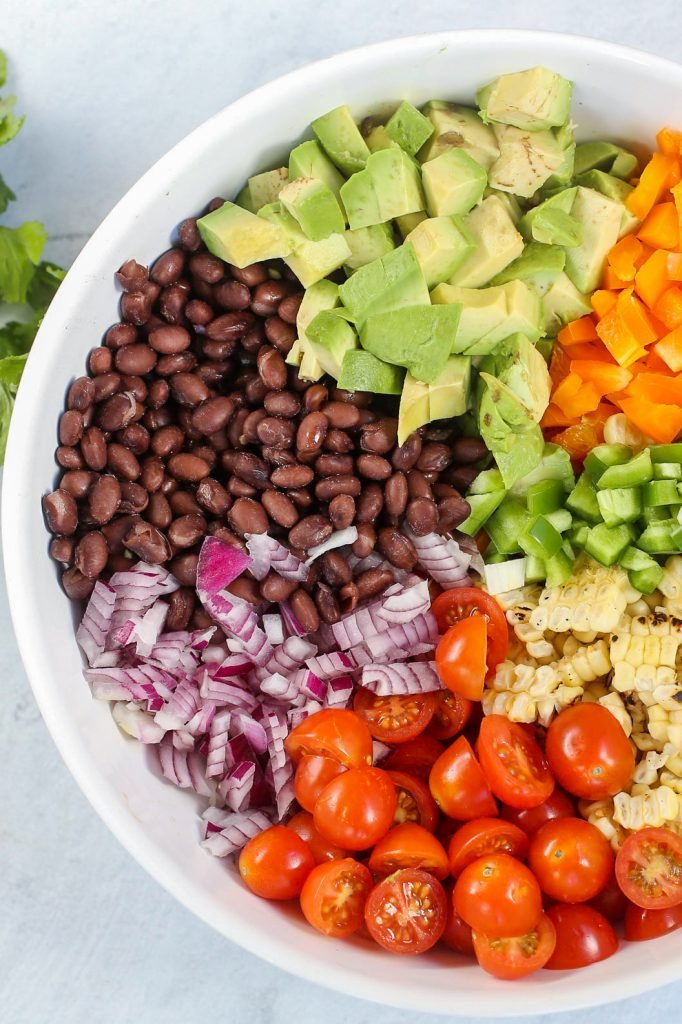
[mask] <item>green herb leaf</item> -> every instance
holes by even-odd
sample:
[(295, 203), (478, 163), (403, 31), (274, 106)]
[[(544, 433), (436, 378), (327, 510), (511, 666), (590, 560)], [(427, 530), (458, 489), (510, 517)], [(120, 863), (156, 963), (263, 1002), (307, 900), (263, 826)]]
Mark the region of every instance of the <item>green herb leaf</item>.
[(26, 322), (11, 321), (0, 326), (0, 359), (9, 356), (19, 355), (28, 352), (36, 334), (39, 324), (39, 318), (35, 317)]
[(34, 274), (34, 268), (39, 262), (47, 236), (45, 229), (39, 222), (27, 222), (16, 229), (0, 227), (0, 294), (7, 303), (26, 303), (29, 285)]
[(13, 355), (0, 359), (0, 382), (8, 387), (11, 394), (15, 395), (24, 369), (27, 358), (27, 354), (21, 355)]
[(11, 201), (13, 201), (17, 197), (5, 182), (0, 174), (0, 213), (4, 212)]
[(0, 99), (0, 146), (4, 145), (16, 136), (24, 122), (24, 116), (17, 116), (14, 112), (14, 108), (16, 97), (12, 95)]
[(36, 268), (28, 288), (27, 301), (35, 311), (44, 313), (55, 294), (67, 272), (52, 262), (42, 261)]
[(6, 55), (4, 51), (0, 50), (0, 87), (4, 86), (6, 82), (7, 78), (8, 70), (8, 61)]
[(10, 423), (14, 402), (14, 397), (9, 388), (4, 382), (0, 382), (0, 465), (4, 462)]

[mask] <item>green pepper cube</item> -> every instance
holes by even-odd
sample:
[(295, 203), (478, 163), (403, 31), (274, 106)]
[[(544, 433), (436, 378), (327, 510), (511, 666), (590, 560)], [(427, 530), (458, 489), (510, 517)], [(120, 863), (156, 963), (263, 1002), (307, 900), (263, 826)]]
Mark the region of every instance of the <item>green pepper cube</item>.
[(607, 490), (600, 490), (597, 495), (599, 508), (604, 521), (609, 526), (614, 526), (622, 523), (633, 522), (640, 518), (642, 511), (642, 494), (640, 488), (615, 488)]
[(562, 541), (561, 535), (544, 516), (538, 516), (530, 522), (518, 539), (518, 543), (525, 553), (537, 557), (547, 559), (552, 557), (561, 549)]
[(651, 567), (641, 570), (630, 570), (628, 573), (628, 578), (631, 585), (642, 594), (651, 594), (659, 586), (664, 574), (664, 570), (655, 562)]
[(530, 521), (530, 517), (525, 505), (520, 500), (508, 495), (488, 520), (486, 524), (486, 531), (498, 550), (506, 555), (518, 553), (519, 549), (518, 539)]
[(528, 510), (531, 515), (541, 515), (558, 510), (564, 505), (564, 489), (561, 481), (547, 479), (531, 485), (526, 492), (526, 498)]
[(632, 539), (630, 531), (625, 524), (609, 528), (605, 523), (600, 523), (590, 529), (585, 545), (585, 551), (603, 565), (608, 566), (613, 565), (619, 558), (630, 544)]
[(590, 528), (588, 524), (583, 522), (574, 522), (574, 523), (568, 536), (571, 542), (576, 546), (583, 549), (588, 537)]
[(545, 559), (530, 555), (526, 555), (525, 562), (525, 580), (526, 584), (537, 583), (543, 582), (546, 578), (546, 570)]
[(572, 574), (573, 568), (573, 560), (567, 552), (561, 549), (555, 555), (548, 559), (545, 564), (546, 570), (546, 586), (551, 588), (560, 586), (566, 582)]
[(637, 571), (646, 569), (658, 564), (650, 555), (634, 545), (632, 545), (627, 548), (619, 559), (619, 563), (624, 569)]
[(593, 524), (603, 521), (597, 498), (597, 492), (587, 472), (583, 472), (574, 488), (569, 495), (565, 502), (566, 507), (575, 515)]
[(665, 479), (676, 480), (682, 480), (682, 465), (677, 463), (658, 463), (654, 462), (653, 467), (653, 472), (654, 480), (661, 480)]
[(651, 455), (651, 458), (654, 463), (682, 463), (682, 443), (672, 443), (652, 446), (649, 450)]
[(645, 551), (651, 554), (675, 554), (681, 549), (676, 542), (673, 535), (673, 529), (681, 525), (674, 519), (669, 519), (659, 522), (650, 523), (641, 534), (637, 543)]
[(650, 454), (648, 449), (645, 449), (627, 463), (613, 465), (607, 468), (600, 477), (596, 484), (599, 489), (626, 488), (636, 487), (644, 484), (651, 480), (653, 475), (653, 467)]
[(458, 527), (459, 531), (473, 537), (485, 524), (502, 502), (505, 496), (505, 490), (479, 494), (468, 494), (467, 498), (470, 508), (470, 513), (466, 520)]
[(629, 462), (633, 455), (632, 447), (622, 444), (602, 444), (596, 446), (587, 456), (584, 463), (584, 467), (589, 477), (594, 483), (598, 482), (605, 471), (611, 467)]
[(647, 507), (643, 507), (642, 516), (646, 524), (665, 521), (671, 519), (671, 509), (667, 506), (661, 506)]
[(570, 529), (573, 519), (569, 509), (561, 508), (547, 514), (546, 519), (559, 533), (563, 533)]
[(678, 505), (682, 504), (682, 497), (679, 493), (676, 481), (671, 479), (664, 479), (662, 480), (653, 480), (644, 485), (643, 494), (644, 506), (651, 508), (670, 505)]
[(670, 531), (673, 541), (676, 545), (677, 549), (682, 551), (682, 524), (676, 522), (675, 525), (671, 526)]

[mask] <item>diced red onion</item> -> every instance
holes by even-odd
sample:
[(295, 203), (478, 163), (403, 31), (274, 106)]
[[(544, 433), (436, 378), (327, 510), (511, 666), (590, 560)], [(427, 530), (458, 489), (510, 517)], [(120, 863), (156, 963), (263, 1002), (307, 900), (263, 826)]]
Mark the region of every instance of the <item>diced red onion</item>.
[(348, 546), (354, 543), (358, 537), (357, 527), (351, 526), (335, 532), (325, 541), (313, 547), (308, 550), (308, 558), (306, 564), (311, 565), (318, 557), (327, 552), (344, 546)]
[(325, 707), (342, 708), (347, 706), (351, 700), (354, 688), (354, 684), (351, 676), (342, 676), (329, 680), (325, 702)]
[(239, 761), (230, 771), (225, 781), (219, 788), (221, 795), (230, 809), (235, 812), (241, 812), (248, 806), (251, 792), (256, 772), (256, 763), (247, 761)]
[(298, 692), (308, 697), (321, 703), (325, 700), (327, 689), (327, 683), (323, 681), (307, 668), (298, 671), (293, 678), (295, 684)]
[(288, 726), (285, 714), (272, 707), (262, 709), (261, 722), (265, 730), (267, 739), (267, 749), (278, 816), (281, 821), (294, 799), (293, 786), (293, 765), (285, 750), (284, 742), (288, 733)]
[(446, 539), (435, 533), (429, 534), (424, 537), (419, 537), (408, 530), (408, 534), (413, 543), (416, 550), (419, 563), (424, 571), (444, 588), (461, 586), (468, 582), (468, 571), (471, 561), (471, 555), (461, 550), (457, 542), (451, 538)]
[(272, 656), (264, 666), (255, 669), (254, 674), (256, 679), (261, 680), (274, 673), (289, 674), (297, 670), (305, 662), (316, 654), (317, 650), (316, 644), (297, 636), (286, 637), (283, 644), (274, 649)]
[(262, 619), (263, 627), (266, 635), (270, 643), (274, 646), (283, 644), (284, 640), (284, 627), (282, 617), (278, 614), (263, 614)]
[(193, 750), (195, 747), (195, 737), (185, 728), (179, 728), (174, 730), (170, 733), (175, 749), (183, 751)]
[(251, 564), (251, 559), (238, 548), (228, 544), (213, 536), (207, 536), (204, 540), (200, 550), (197, 568), (197, 590), (212, 596), (220, 592), (242, 574)]
[(214, 717), (210, 727), (207, 755), (206, 778), (219, 778), (223, 776), (230, 766), (227, 751), (229, 739), (229, 729), (231, 721), (230, 711), (219, 711)]
[(130, 736), (145, 744), (158, 744), (163, 737), (165, 730), (146, 712), (133, 703), (120, 701), (113, 704), (112, 713), (114, 719), (119, 727)]
[(217, 703), (209, 699), (202, 698), (202, 705), (186, 726), (187, 731), (197, 738), (208, 733), (216, 713)]
[(383, 597), (376, 613), (380, 618), (385, 619), (391, 626), (412, 621), (416, 615), (423, 614), (429, 609), (431, 602), (427, 580), (422, 580), (417, 585), (407, 588), (399, 587), (398, 592)]
[(308, 632), (294, 613), (289, 602), (284, 601), (279, 604), (280, 612), (287, 632), (289, 636), (302, 636)]
[(199, 693), (202, 699), (214, 701), (218, 704), (227, 705), (248, 712), (254, 711), (258, 705), (258, 701), (254, 694), (248, 689), (243, 679), (238, 677), (219, 678), (212, 672), (213, 666), (207, 665), (200, 668), (196, 676), (199, 686)]
[(435, 662), (399, 662), (386, 665), (365, 666), (362, 671), (361, 685), (378, 696), (402, 695), (440, 691), (444, 688), (436, 669)]
[(219, 665), (212, 671), (212, 675), (217, 679), (229, 678), (229, 677), (246, 675), (253, 667), (252, 662), (244, 654), (231, 654), (221, 660)]
[[(112, 655), (105, 655), (106, 639), (111, 626), (116, 598), (116, 590), (108, 584), (100, 580), (96, 583), (91, 595), (81, 622), (76, 633), (76, 638), (87, 659), (88, 663), (91, 667), (103, 667), (102, 658), (109, 665), (116, 664), (116, 660), (111, 660)], [(114, 653), (113, 658), (117, 657)]]
[(138, 657), (145, 658), (149, 657), (162, 631), (168, 611), (168, 604), (161, 600), (156, 600), (136, 625), (130, 637), (130, 642), (136, 644), (136, 653)]
[[(365, 646), (374, 657), (375, 661), (380, 662), (386, 660), (386, 654), (394, 648), (398, 648), (405, 651), (407, 656), (412, 655), (412, 649), (418, 644), (432, 644), (434, 648), (440, 638), (436, 621), (432, 613), (428, 612), (418, 615), (410, 622), (393, 626), (383, 633), (374, 637), (368, 637), (364, 642)], [(358, 656), (354, 650), (354, 656)]]
[(173, 730), (182, 728), (189, 722), (198, 711), (201, 705), (199, 688), (193, 682), (180, 682), (175, 690), (166, 706), (155, 714), (155, 722), (165, 730)]
[(225, 857), (238, 852), (245, 846), (248, 841), (271, 826), (272, 821), (266, 812), (259, 808), (239, 813), (233, 813), (225, 816), (222, 820), (220, 831), (209, 833), (200, 845), (216, 857)]
[(232, 721), (231, 728), (233, 728), (236, 734), (242, 734), (248, 742), (250, 746), (256, 754), (263, 755), (267, 750), (267, 738), (265, 730), (262, 724), (254, 719), (251, 715), (239, 710), (232, 711)]
[(455, 538), (461, 550), (471, 556), (469, 570), (477, 573), (480, 577), (484, 577), (484, 571), (485, 565), (484, 560), (479, 550), (474, 537), (470, 537), (467, 535), (457, 532)]
[(306, 659), (306, 665), (319, 679), (328, 680), (340, 675), (347, 674), (349, 670), (354, 670), (357, 666), (351, 654), (344, 652), (338, 652), (334, 651), (327, 654), (322, 654)]
[(289, 703), (295, 699), (299, 692), (299, 689), (295, 681), (295, 677), (288, 677), (278, 673), (273, 673), (265, 678), (260, 684), (261, 692), (276, 700)]
[(87, 682), (91, 684), (93, 694), (97, 699), (112, 700), (145, 700), (161, 694), (170, 696), (177, 684), (177, 680), (163, 670), (153, 666), (144, 665), (135, 667), (110, 667), (84, 670), (84, 676)]
[(277, 539), (265, 534), (246, 534), (245, 537), (252, 563), (250, 568), (253, 575), (257, 580), (263, 580), (271, 569), (287, 580), (302, 582), (307, 579), (309, 572), (307, 567), (291, 550), (280, 543)]

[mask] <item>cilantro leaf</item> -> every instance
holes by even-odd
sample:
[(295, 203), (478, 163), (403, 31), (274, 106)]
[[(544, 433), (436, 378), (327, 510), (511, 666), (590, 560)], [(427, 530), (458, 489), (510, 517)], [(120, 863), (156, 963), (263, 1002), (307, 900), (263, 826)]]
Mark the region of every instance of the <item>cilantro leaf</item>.
[(39, 222), (27, 222), (16, 229), (0, 227), (0, 294), (7, 303), (24, 303), (27, 299), (28, 288), (34, 273), (34, 266), (38, 264), (47, 236), (44, 228)]
[(14, 112), (15, 96), (11, 95), (0, 99), (0, 146), (4, 145), (15, 137), (24, 123), (24, 116), (17, 116)]
[(7, 208), (10, 202), (17, 198), (15, 195), (0, 175), (0, 213), (3, 213)]
[(48, 261), (43, 261), (38, 264), (29, 285), (27, 293), (27, 300), (30, 306), (36, 311), (44, 313), (55, 294), (66, 273), (62, 268)]

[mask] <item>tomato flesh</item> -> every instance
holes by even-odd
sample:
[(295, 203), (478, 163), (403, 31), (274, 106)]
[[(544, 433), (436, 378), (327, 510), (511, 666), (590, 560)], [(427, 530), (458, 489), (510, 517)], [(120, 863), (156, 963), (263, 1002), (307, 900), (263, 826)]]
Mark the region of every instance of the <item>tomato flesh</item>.
[(357, 768), (372, 764), (372, 737), (365, 723), (352, 711), (345, 709), (324, 709), (309, 716), (291, 731), (285, 740), (285, 748), (295, 765), (304, 755), (319, 755), (332, 758), (348, 768)]
[(470, 718), (474, 707), (473, 702), (462, 696), (448, 690), (436, 695), (436, 704), (433, 717), (427, 729), (427, 735), (438, 740), (445, 740), (453, 738), (462, 732)]
[(625, 912), (624, 919), (625, 923), (624, 932), (625, 939), (629, 941), (645, 941), (679, 929), (682, 925), (682, 904), (672, 907), (657, 909), (646, 909), (639, 907), (632, 903), (628, 903)]
[(455, 910), (474, 930), (490, 936), (509, 937), (524, 935), (531, 932), (536, 928), (542, 912), (542, 899), (538, 882), (526, 866), (507, 854), (502, 853), (481, 857), (465, 867), (457, 879), (453, 892)]
[(442, 884), (427, 872), (414, 869), (404, 869), (398, 871), (381, 882), (371, 891), (365, 909), (365, 923), (372, 938), (385, 949), (397, 954), (418, 954), (430, 949), (440, 938), (445, 928), (447, 913), (447, 900)]
[(616, 877), (623, 892), (631, 902), (644, 909), (664, 909), (682, 904), (682, 838), (666, 828), (645, 828), (628, 836), (618, 852), (616, 859)]
[(407, 695), (377, 696), (361, 686), (356, 692), (353, 705), (354, 710), (365, 723), (374, 738), (384, 743), (400, 743), (413, 739), (424, 731), (432, 719), (436, 704), (436, 695), (431, 693)]
[(505, 659), (509, 644), (509, 632), (504, 612), (495, 598), (478, 588), (457, 588), (440, 594), (434, 601), (431, 609), (436, 618), (440, 632), (445, 633), (454, 623), (473, 615), (480, 615), (485, 618), (487, 625), (487, 654), (486, 658), (488, 679), (492, 676), (498, 664)]
[(342, 764), (333, 758), (320, 755), (305, 755), (300, 761), (297, 767), (294, 780), (294, 790), (297, 801), (305, 810), (312, 812), (316, 801), (325, 785), (338, 775), (346, 770)]
[(551, 723), (547, 734), (546, 753), (550, 767), (558, 783), (571, 794), (591, 801), (609, 797), (625, 789), (631, 778), (635, 767), (634, 755), (630, 743), (618, 721), (605, 707), (591, 702), (582, 702), (564, 709)]
[(474, 615), (457, 622), (449, 628), (438, 644), (435, 657), (437, 670), (441, 680), (452, 692), (472, 701), (481, 701), (487, 670), (486, 662), (487, 644), (487, 623), (482, 615)]
[(459, 916), (454, 908), (451, 891), (448, 897), (448, 912), (446, 926), (441, 938), (444, 943), (452, 950), (466, 956), (474, 956), (473, 932), (470, 926)]
[(426, 871), (440, 880), (444, 879), (449, 873), (448, 857), (443, 846), (433, 834), (421, 826), (408, 823), (394, 827), (375, 846), (368, 863), (371, 871), (380, 875), (387, 875), (404, 868), (414, 868)]
[(497, 815), (497, 807), (489, 785), (469, 743), (465, 737), (460, 737), (445, 750), (433, 765), (429, 778), (429, 786), (436, 803), (445, 814), (452, 818), (465, 821), (481, 817), (492, 817)]
[(514, 980), (528, 975), (543, 967), (551, 957), (556, 945), (556, 931), (551, 919), (546, 914), (542, 914), (536, 927), (530, 932), (522, 936), (493, 938), (478, 932), (473, 931), (473, 942), (475, 954), (480, 965), (484, 970), (496, 977), (505, 980)]
[(569, 797), (559, 789), (555, 788), (548, 798), (543, 803), (531, 808), (518, 808), (502, 805), (500, 809), (500, 816), (521, 828), (528, 836), (532, 836), (538, 829), (548, 821), (560, 818), (573, 817), (577, 814), (575, 806)]
[(265, 899), (276, 900), (292, 900), (300, 895), (305, 880), (315, 866), (313, 855), (307, 843), (294, 831), (282, 824), (267, 829), (250, 840), (241, 851), (239, 859), (239, 869), (242, 879), (251, 891)]
[(618, 940), (612, 926), (604, 916), (589, 906), (580, 904), (555, 904), (548, 909), (547, 914), (556, 929), (556, 946), (553, 954), (545, 965), (545, 969), (556, 970), (577, 969), (608, 958), (616, 952), (618, 947)]
[(542, 750), (528, 728), (510, 721), (503, 715), (489, 715), (481, 723), (477, 748), (481, 766), (494, 794), (509, 805), (520, 808), (527, 808), (540, 805), (548, 799), (554, 787), (554, 780)]
[(448, 853), (451, 874), (456, 878), (466, 866), (481, 857), (494, 853), (506, 853), (520, 860), (524, 859), (528, 850), (528, 838), (522, 830), (511, 823), (494, 818), (481, 818), (463, 824), (452, 837), (449, 844)]
[(613, 871), (614, 855), (608, 842), (599, 830), (589, 822), (579, 818), (562, 818), (547, 822), (532, 837), (529, 853), (529, 866), (539, 881), (542, 891), (551, 898), (568, 903), (584, 902), (596, 896), (606, 885)]
[(373, 845), (385, 835), (393, 822), (397, 803), (395, 787), (387, 773), (378, 768), (352, 768), (332, 780), (322, 791), (315, 805), (313, 816), (315, 826), (326, 840), (347, 850), (363, 850)]
[[(395, 747), (382, 764), (385, 769), (406, 772), (427, 780), (432, 766), (443, 751), (443, 747), (433, 735), (423, 734)], [(430, 733), (434, 723), (435, 716), (428, 728)]]
[(425, 781), (410, 773), (398, 771), (388, 771), (387, 774), (395, 786), (397, 802), (394, 817), (394, 822), (399, 825), (408, 823), (417, 824), (431, 832), (435, 832), (439, 819), (438, 807)]
[(345, 938), (357, 931), (363, 924), (365, 903), (372, 886), (371, 875), (366, 866), (351, 858), (319, 864), (311, 871), (303, 886), (300, 898), (302, 912), (310, 924), (324, 934), (337, 938)]
[(342, 859), (348, 856), (348, 851), (332, 844), (324, 838), (315, 826), (312, 813), (305, 811), (300, 811), (287, 822), (287, 827), (291, 829), (305, 841), (309, 846), (316, 864), (324, 863), (331, 860)]

